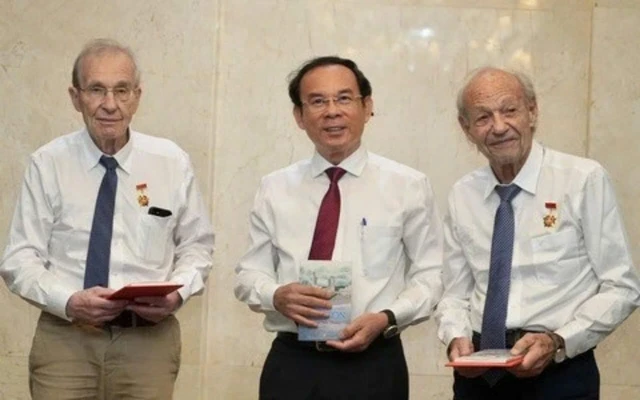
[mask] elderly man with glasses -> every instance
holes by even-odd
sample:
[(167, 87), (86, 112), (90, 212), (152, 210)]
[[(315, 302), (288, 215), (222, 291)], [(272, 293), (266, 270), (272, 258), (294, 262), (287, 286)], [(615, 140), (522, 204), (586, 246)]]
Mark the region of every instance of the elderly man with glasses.
[[(253, 310), (265, 314), (265, 328), (276, 335), (264, 365), (260, 382), (260, 399), (408, 399), (408, 372), (399, 331), (428, 318), (440, 296), (441, 242), (440, 220), (429, 180), (420, 172), (367, 151), (361, 144), (364, 127), (372, 115), (373, 105), (371, 84), (353, 61), (337, 57), (321, 57), (310, 60), (295, 72), (289, 84), (289, 95), (293, 103), (293, 115), (299, 127), (306, 132), (316, 149), (312, 157), (263, 177), (250, 217), (250, 247), (236, 269), (235, 295)], [(332, 321), (336, 315), (343, 317), (344, 327), (335, 330), (325, 321)]]
[[(180, 363), (181, 344), (179, 323), (173, 314), (192, 296), (201, 293), (212, 265), (213, 232), (198, 189), (188, 155), (172, 142), (133, 131), (129, 126), (141, 98), (140, 74), (132, 51), (111, 40), (99, 39), (87, 44), (75, 60), (69, 92), (74, 108), (83, 115), (86, 128), (56, 139), (37, 150), (31, 157), (14, 217), (0, 272), (11, 290), (41, 310), (29, 358), (30, 390), (33, 399), (171, 399)], [(181, 289), (166, 294), (113, 299), (114, 290), (132, 283), (170, 281)]]

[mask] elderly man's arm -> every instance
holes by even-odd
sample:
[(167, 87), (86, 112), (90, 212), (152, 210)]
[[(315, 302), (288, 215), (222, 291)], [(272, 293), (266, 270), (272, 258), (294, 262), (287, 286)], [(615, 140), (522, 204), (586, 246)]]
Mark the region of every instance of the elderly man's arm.
[[(438, 335), (441, 341), (446, 345), (449, 359), (470, 354), (474, 351), (471, 341), (472, 333), (470, 318), (470, 299), (475, 283), (472, 273), (461, 246), (456, 229), (456, 212), (451, 193), (448, 211), (444, 220), (444, 254), (442, 278), (444, 289), (444, 293), (435, 313), (435, 318), (438, 325)], [(458, 346), (458, 342), (464, 344)]]
[(594, 347), (624, 321), (640, 303), (640, 280), (631, 258), (622, 218), (609, 177), (603, 168), (597, 167), (586, 181), (578, 211), (582, 222), (586, 249), (592, 267), (600, 283), (598, 292), (578, 308), (570, 322), (555, 332), (564, 338), (567, 357), (572, 357)]
[(57, 193), (54, 182), (45, 181), (43, 171), (54, 167), (46, 164), (47, 160), (35, 154), (31, 159), (26, 172), (12, 222), (8, 238), (8, 242), (0, 269), (0, 273), (11, 291), (38, 307), (62, 318), (68, 319), (66, 312), (67, 302), (75, 291), (48, 270), (47, 265), (49, 261), (48, 247), (51, 237), (55, 218), (53, 200), (48, 194)]

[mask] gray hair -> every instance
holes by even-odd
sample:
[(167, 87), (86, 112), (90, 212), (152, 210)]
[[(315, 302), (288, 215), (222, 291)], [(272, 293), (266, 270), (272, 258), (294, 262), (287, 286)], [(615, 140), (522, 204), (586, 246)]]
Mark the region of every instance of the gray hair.
[(73, 66), (72, 75), (72, 85), (76, 88), (80, 88), (80, 80), (81, 64), (84, 58), (88, 56), (101, 54), (106, 52), (121, 53), (125, 54), (131, 61), (134, 69), (135, 83), (137, 87), (140, 83), (141, 74), (138, 67), (135, 55), (131, 49), (112, 39), (99, 38), (101, 39), (94, 39), (86, 44), (76, 58)]
[(472, 70), (466, 77), (460, 90), (458, 91), (456, 103), (458, 112), (458, 116), (467, 119), (467, 114), (464, 102), (464, 95), (471, 82), (477, 77), (489, 71), (500, 71), (513, 76), (518, 81), (522, 88), (526, 100), (529, 105), (538, 102), (533, 84), (530, 78), (525, 74), (519, 71), (502, 69), (491, 66), (485, 66)]

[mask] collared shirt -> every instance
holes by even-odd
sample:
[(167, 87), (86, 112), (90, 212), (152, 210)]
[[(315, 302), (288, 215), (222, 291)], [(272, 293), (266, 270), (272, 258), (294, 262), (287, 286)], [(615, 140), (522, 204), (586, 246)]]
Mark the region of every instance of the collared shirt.
[[(108, 287), (117, 289), (129, 283), (145, 281), (170, 281), (185, 284), (179, 291), (184, 303), (192, 295), (201, 292), (212, 265), (213, 232), (198, 189), (188, 155), (171, 141), (146, 135), (130, 130), (129, 142), (114, 156), (118, 163), (118, 181), (115, 206)], [(0, 273), (11, 290), (42, 309), (63, 318), (67, 318), (65, 308), (70, 296), (83, 288), (86, 259), (96, 199), (106, 169), (98, 162), (103, 153), (95, 146), (86, 129), (55, 139), (32, 154), (13, 219)], [(173, 214), (164, 218), (147, 214), (151, 205), (168, 210)], [(142, 195), (147, 197), (149, 203), (144, 205)]]
[[(514, 181), (522, 190), (512, 201), (515, 219), (515, 235), (507, 320), (507, 329), (553, 330), (564, 338), (568, 357), (572, 357), (594, 347), (620, 324), (640, 304), (640, 282), (631, 258), (620, 211), (607, 173), (597, 162), (544, 148), (534, 141), (529, 157)], [(472, 330), (480, 332), (488, 282), (494, 218), (500, 199), (494, 189), (498, 182), (489, 166), (468, 174), (457, 182), (450, 193), (445, 221), (445, 262), (443, 271), (444, 295), (436, 313), (439, 324), (439, 337), (446, 344), (456, 337), (471, 337)]]
[[(441, 224), (429, 181), (422, 173), (359, 148), (338, 166), (348, 171), (338, 182), (341, 194), (341, 208), (333, 260), (348, 261), (352, 266), (352, 316), (389, 309), (393, 311), (400, 327), (421, 321), (430, 315), (441, 294)], [(252, 310), (265, 313), (265, 328), (269, 331), (285, 331), (296, 332), (295, 324), (274, 309), (273, 294), (281, 286), (299, 280), (299, 264), (308, 258), (319, 207), (330, 183), (324, 171), (333, 166), (316, 152), (312, 159), (299, 162), (263, 178), (250, 217), (250, 248), (236, 268), (235, 294), (239, 299), (247, 303)]]

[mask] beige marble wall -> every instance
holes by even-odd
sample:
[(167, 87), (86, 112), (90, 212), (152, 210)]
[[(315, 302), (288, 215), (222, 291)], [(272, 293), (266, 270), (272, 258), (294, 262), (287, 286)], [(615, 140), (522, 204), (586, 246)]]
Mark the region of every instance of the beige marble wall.
[[(441, 207), (449, 187), (461, 175), (483, 161), (466, 142), (455, 123), (454, 98), (458, 83), (470, 68), (490, 63), (523, 69), (532, 75), (541, 101), (540, 140), (554, 147), (599, 160), (609, 169), (617, 188), (637, 260), (640, 229), (633, 224), (640, 216), (634, 207), (640, 170), (634, 163), (640, 125), (639, 47), (640, 5), (636, 0), (305, 0), (152, 0), (99, 2), (91, 0), (0, 0), (0, 128), (6, 140), (0, 159), (0, 181), (5, 190), (0, 202), (0, 233), (7, 230), (28, 153), (52, 138), (76, 128), (81, 122), (67, 99), (70, 69), (75, 53), (89, 37), (111, 36), (130, 44), (138, 55), (143, 69), (144, 100), (133, 124), (138, 130), (172, 138), (191, 154), (217, 230), (216, 264), (206, 295), (190, 303), (179, 315), (183, 323), (184, 353), (175, 399), (255, 399), (261, 366), (272, 338), (261, 329), (262, 318), (235, 300), (232, 293), (233, 267), (247, 245), (248, 213), (260, 176), (309, 155), (312, 149), (304, 133), (295, 126), (286, 92), (286, 75), (305, 59), (316, 55), (337, 54), (355, 59), (373, 83), (376, 116), (368, 123), (365, 141), (369, 149), (427, 172), (432, 179)], [(28, 399), (26, 365), (37, 310), (0, 288), (0, 387), (0, 399)], [(640, 351), (633, 338), (640, 327), (640, 316), (636, 314), (598, 348), (605, 400), (639, 399)], [(404, 338), (411, 375), (411, 398), (450, 399), (451, 372), (444, 367), (444, 350), (436, 338), (432, 321), (406, 331)]]

